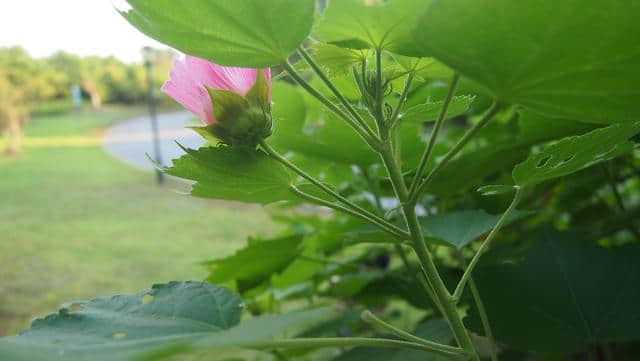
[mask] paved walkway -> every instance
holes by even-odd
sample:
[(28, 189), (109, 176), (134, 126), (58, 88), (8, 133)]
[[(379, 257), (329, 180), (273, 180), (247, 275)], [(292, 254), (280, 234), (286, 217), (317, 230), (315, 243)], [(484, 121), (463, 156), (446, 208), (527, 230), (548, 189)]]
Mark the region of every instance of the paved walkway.
[[(102, 140), (103, 147), (107, 153), (124, 162), (142, 169), (151, 170), (153, 167), (146, 155), (154, 156), (150, 117), (140, 117), (113, 126), (107, 130)], [(180, 157), (184, 152), (176, 145), (175, 140), (187, 148), (196, 148), (204, 143), (201, 137), (191, 130), (184, 127), (197, 124), (193, 122), (190, 113), (183, 112), (158, 114), (159, 134), (162, 158), (162, 165), (171, 165), (171, 160)]]

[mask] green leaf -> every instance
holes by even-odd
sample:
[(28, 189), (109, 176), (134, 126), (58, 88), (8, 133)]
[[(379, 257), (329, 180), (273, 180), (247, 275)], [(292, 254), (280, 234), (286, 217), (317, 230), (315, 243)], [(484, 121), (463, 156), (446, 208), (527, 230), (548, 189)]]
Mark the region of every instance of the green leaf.
[(26, 360), (126, 360), (154, 349), (192, 341), (232, 328), (239, 323), (242, 310), (242, 300), (228, 289), (201, 282), (171, 282), (167, 284), (154, 285), (151, 289), (142, 291), (134, 295), (122, 295), (72, 303), (67, 305), (58, 312), (34, 321), (29, 329), (17, 336), (0, 339), (0, 358), (5, 359), (2, 355), (12, 355), (11, 361)]
[(417, 46), (423, 49), (422, 55), (432, 56), (485, 86), (500, 100), (522, 105), (550, 116), (605, 123), (636, 120), (640, 117), (639, 87), (640, 71), (638, 64), (640, 49), (636, 34), (640, 34), (640, 22), (636, 19), (640, 9), (640, 2), (625, 0), (575, 0), (553, 1), (527, 0), (434, 0), (429, 9), (420, 19), (414, 30)]
[[(420, 122), (435, 121), (437, 118), (442, 108), (444, 101), (432, 102), (428, 101), (426, 103), (413, 106), (405, 110), (402, 114), (402, 118), (403, 122), (412, 122), (416, 121)], [(456, 96), (452, 98), (446, 113), (445, 119), (457, 116), (466, 112), (476, 97), (470, 96)]]
[(290, 178), (285, 168), (262, 152), (255, 150), (222, 146), (216, 147), (204, 147), (197, 150), (185, 149), (187, 153), (180, 158), (173, 160), (173, 166), (165, 170), (167, 174), (195, 181), (191, 194), (198, 197), (239, 201), (257, 203), (268, 203), (290, 199), (294, 197), (289, 190)]
[(343, 48), (334, 45), (323, 43), (319, 43), (313, 46), (315, 61), (323, 67), (329, 77), (334, 77), (340, 75), (351, 74), (353, 64), (354, 65), (359, 64), (366, 59), (368, 55), (366, 51)]
[(221, 65), (261, 68), (281, 64), (302, 42), (309, 34), (312, 26), (315, 4), (315, 0), (274, 0), (266, 1), (244, 0), (191, 0), (187, 2), (168, 0), (126, 0), (131, 8), (119, 10), (121, 14), (134, 26), (147, 35), (159, 41), (167, 44), (185, 53), (207, 59)]
[[(425, 236), (436, 240), (445, 245), (459, 249), (463, 248), (471, 242), (492, 229), (498, 221), (502, 215), (492, 215), (488, 214), (483, 210), (472, 210), (468, 211), (460, 211), (435, 215), (421, 218), (420, 222), (424, 232)], [(519, 218), (523, 214), (520, 212), (512, 212), (507, 219), (507, 224)]]
[[(585, 351), (590, 344), (623, 341), (640, 338), (640, 286), (640, 262), (640, 249), (636, 246), (607, 249), (592, 246), (575, 234), (548, 231), (540, 234), (524, 260), (519, 264), (500, 264), (479, 269), (474, 276), (487, 311), (494, 334), (498, 340), (521, 350), (560, 352)], [(482, 328), (476, 309), (472, 307), (469, 324), (474, 331), (481, 332)]]
[(583, 135), (568, 137), (546, 147), (541, 151), (532, 155), (526, 160), (515, 167), (512, 175), (517, 185), (527, 186), (539, 183), (546, 180), (567, 175), (600, 162), (608, 160), (628, 152), (633, 149), (633, 143), (627, 140), (640, 131), (640, 122), (629, 122), (625, 123), (615, 124), (606, 127), (597, 129)]
[(270, 278), (272, 274), (278, 273), (285, 269), (296, 257), (302, 251), (301, 246), (303, 236), (299, 235), (285, 237), (268, 240), (251, 240), (247, 246), (237, 251), (232, 255), (224, 258), (208, 261), (204, 263), (211, 272), (208, 278), (209, 281), (215, 283), (221, 283), (233, 280), (250, 285), (256, 285), (265, 280)]
[(284, 332), (293, 328), (298, 329), (335, 317), (333, 311), (327, 308), (254, 318), (239, 323), (242, 304), (240, 298), (227, 289), (201, 282), (173, 282), (157, 286), (130, 296), (120, 296), (73, 303), (56, 313), (35, 321), (30, 328), (17, 336), (0, 338), (0, 359), (15, 361), (88, 361), (163, 360), (172, 355), (187, 353), (201, 353), (226, 348), (248, 347), (282, 337)]
[(374, 48), (383, 49), (403, 55), (412, 56), (417, 54), (411, 34), (411, 27), (416, 17), (427, 5), (429, 1), (421, 0), (393, 0), (382, 2), (359, 0), (341, 0), (330, 2), (329, 6), (325, 11), (318, 25), (314, 28), (314, 32), (321, 40), (338, 46), (356, 49), (365, 49)]

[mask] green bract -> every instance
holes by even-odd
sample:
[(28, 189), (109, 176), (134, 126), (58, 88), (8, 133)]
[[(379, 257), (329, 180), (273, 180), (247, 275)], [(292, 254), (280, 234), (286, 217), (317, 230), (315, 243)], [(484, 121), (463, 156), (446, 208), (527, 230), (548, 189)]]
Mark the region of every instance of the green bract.
[(634, 120), (640, 117), (639, 87), (640, 71), (638, 64), (640, 57), (640, 23), (637, 19), (640, 3), (632, 0), (574, 0), (552, 1), (526, 0), (434, 0), (414, 29), (414, 39), (425, 55), (433, 56), (483, 85), (501, 100), (522, 105), (550, 116), (605, 123)]
[(149, 36), (189, 54), (209, 60), (221, 65), (262, 68), (279, 64), (285, 61), (291, 52), (295, 50), (310, 32), (313, 19), (315, 0), (272, 0), (266, 1), (244, 0), (191, 0), (185, 1), (163, 0), (126, 0), (131, 8), (121, 10), (121, 14), (133, 25)]

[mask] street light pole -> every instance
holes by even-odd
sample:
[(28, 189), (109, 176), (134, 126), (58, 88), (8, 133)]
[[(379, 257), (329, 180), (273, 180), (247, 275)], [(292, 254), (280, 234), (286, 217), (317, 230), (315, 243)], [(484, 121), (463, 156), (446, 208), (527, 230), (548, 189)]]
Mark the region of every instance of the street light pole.
[[(154, 160), (158, 165), (163, 166), (159, 135), (159, 131), (157, 118), (156, 105), (153, 89), (152, 69), (153, 57), (153, 49), (150, 47), (144, 47), (142, 50), (146, 72), (146, 76), (148, 92), (148, 103), (151, 126), (152, 131), (154, 154)], [(164, 180), (162, 171), (156, 168), (156, 179), (158, 184), (162, 184)]]

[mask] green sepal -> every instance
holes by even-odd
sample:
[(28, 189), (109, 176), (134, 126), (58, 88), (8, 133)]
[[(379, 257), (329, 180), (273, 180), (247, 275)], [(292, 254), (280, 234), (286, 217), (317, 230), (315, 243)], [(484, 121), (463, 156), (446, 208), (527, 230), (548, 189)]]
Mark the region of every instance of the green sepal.
[(256, 80), (253, 86), (246, 95), (246, 99), (247, 99), (250, 105), (258, 107), (270, 113), (269, 86), (264, 74), (264, 70), (260, 69), (256, 72)]
[(221, 142), (220, 138), (219, 138), (215, 135), (213, 130), (214, 124), (210, 125), (202, 126), (187, 126), (186, 128), (193, 130), (195, 132), (203, 138), (209, 143), (213, 145), (215, 145)]
[[(254, 148), (263, 139), (271, 135), (272, 121), (267, 99), (266, 103), (258, 104), (261, 95), (255, 92), (244, 97), (231, 91), (207, 88), (212, 102), (214, 115), (216, 122), (205, 129), (212, 134), (211, 135), (227, 145), (240, 146)], [(263, 76), (257, 76), (256, 85), (251, 89), (262, 89), (268, 96), (268, 86)], [(262, 77), (262, 81), (258, 80)]]
[(247, 99), (238, 94), (228, 90), (224, 90), (214, 89), (207, 87), (207, 90), (210, 96), (212, 102), (214, 115), (215, 119), (220, 123), (236, 118), (248, 111), (249, 107), (249, 103)]

